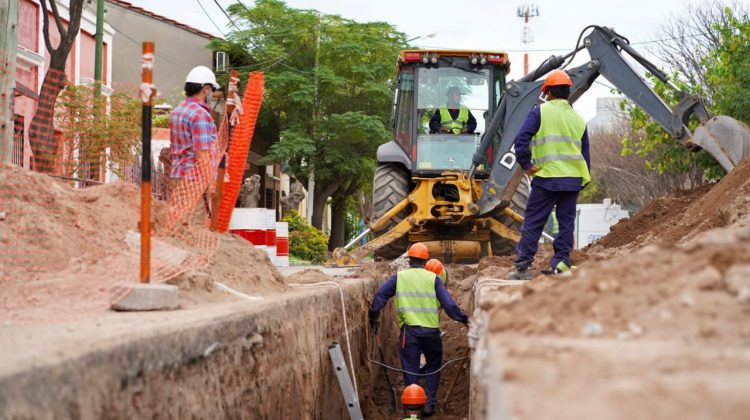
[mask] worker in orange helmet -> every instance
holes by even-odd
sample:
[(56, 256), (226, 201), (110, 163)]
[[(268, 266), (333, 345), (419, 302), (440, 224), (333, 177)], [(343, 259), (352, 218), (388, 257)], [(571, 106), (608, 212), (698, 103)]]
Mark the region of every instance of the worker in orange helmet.
[(406, 387), (402, 393), (401, 400), (405, 415), (404, 420), (411, 419), (419, 419), (428, 401), (427, 397), (423, 388), (415, 383)]
[(515, 271), (508, 274), (507, 279), (529, 280), (534, 277), (531, 268), (544, 227), (553, 209), (560, 229), (553, 242), (554, 256), (550, 259), (550, 270), (542, 270), (547, 274), (557, 274), (571, 269), (570, 253), (573, 248), (576, 213), (576, 202), (580, 191), (591, 181), (589, 143), (585, 120), (574, 110), (568, 100), (573, 82), (567, 73), (561, 70), (551, 71), (541, 87), (548, 101), (531, 110), (515, 138), (514, 144), (517, 161), (528, 176), (532, 177), (531, 190), (526, 207), (521, 232), (521, 238), (516, 249)]
[(404, 375), (404, 381), (407, 386), (418, 382), (420, 367), (420, 354), (424, 354), (426, 361), (425, 370), (428, 374), (425, 378), (425, 385), (428, 401), (423, 412), (424, 418), (434, 414), (437, 401), (437, 392), (440, 378), (439, 369), (442, 363), (442, 342), (438, 310), (441, 306), (449, 317), (464, 324), (468, 323), (468, 318), (451, 297), (440, 277), (424, 268), (429, 256), (427, 247), (422, 243), (414, 243), (407, 252), (410, 267), (397, 273), (386, 280), (376, 293), (369, 311), (370, 326), (373, 333), (377, 331), (379, 314), (391, 297), (396, 296), (397, 319), (400, 327), (399, 346), (399, 353)]
[(448, 280), (448, 275), (446, 270), (443, 264), (437, 259), (434, 258), (427, 261), (425, 265), (425, 269), (434, 273), (441, 278), (443, 282), (447, 288)]

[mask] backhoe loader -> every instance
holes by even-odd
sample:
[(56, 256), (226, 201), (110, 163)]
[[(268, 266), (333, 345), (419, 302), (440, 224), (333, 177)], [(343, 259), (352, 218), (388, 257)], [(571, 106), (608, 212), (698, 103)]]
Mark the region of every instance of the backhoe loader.
[[(545, 75), (555, 69), (566, 68), (578, 52), (586, 49), (591, 59), (583, 65), (565, 70), (574, 82), (569, 100), (573, 104), (601, 75), (648, 114), (668, 132), (692, 151), (706, 149), (728, 172), (750, 152), (750, 127), (730, 117), (710, 115), (700, 96), (687, 94), (675, 86), (663, 72), (632, 48), (628, 40), (611, 28), (590, 25), (582, 31), (574, 50), (563, 56), (552, 56), (531, 72), (517, 80), (506, 81), (509, 65), (506, 53), (482, 51), (408, 50), (400, 52), (398, 60), (398, 87), (392, 117), (394, 140), (378, 147), (373, 192), (373, 221), (369, 226), (376, 238), (351, 253), (341, 248), (333, 251), (336, 265), (354, 265), (371, 251), (380, 258), (393, 259), (404, 253), (411, 242), (425, 242), (433, 256), (447, 262), (462, 263), (475, 262), (484, 255), (510, 255), (520, 236), (518, 232), (529, 191), (529, 181), (516, 163), (513, 145), (515, 137), (532, 107), (543, 102), (541, 87)], [(468, 131), (436, 132), (429, 121), (446, 106), (444, 100), (447, 90), (458, 88), (462, 94), (461, 108), (466, 108), (477, 122), (473, 133)], [(681, 101), (671, 110), (626, 59), (626, 55), (680, 94)], [(687, 125), (691, 118), (697, 119), (698, 127), (692, 134)]]

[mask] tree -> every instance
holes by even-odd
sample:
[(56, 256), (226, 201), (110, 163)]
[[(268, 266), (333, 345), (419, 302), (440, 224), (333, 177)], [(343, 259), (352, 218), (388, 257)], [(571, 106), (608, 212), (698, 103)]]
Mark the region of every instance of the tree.
[(724, 12), (725, 7), (729, 7), (739, 15), (746, 15), (748, 9), (745, 3), (734, 0), (723, 2), (715, 0), (706, 2), (699, 2), (686, 5), (686, 11), (681, 14), (671, 16), (660, 28), (657, 37), (661, 40), (653, 45), (649, 50), (691, 86), (698, 87), (700, 91), (708, 96), (713, 90), (709, 88), (706, 73), (705, 58), (718, 48), (721, 42), (720, 33), (716, 30), (715, 25), (726, 26), (729, 22)]
[[(53, 118), (55, 105), (58, 97), (65, 84), (65, 68), (67, 59), (72, 46), (79, 31), (84, 0), (69, 0), (69, 18), (67, 26), (63, 23), (55, 0), (40, 0), (43, 18), (43, 36), (46, 48), (50, 56), (49, 68), (43, 80), (36, 112), (29, 127), (29, 139), (37, 170), (50, 171), (57, 148), (54, 139), (54, 125)], [(56, 31), (60, 38), (57, 48), (53, 46), (50, 30), (50, 9), (55, 22)]]
[[(688, 12), (684, 15), (673, 17), (661, 30), (659, 37), (663, 39), (653, 50), (666, 65), (674, 83), (685, 92), (700, 95), (706, 99), (706, 105), (713, 114), (728, 115), (747, 122), (748, 114), (741, 111), (747, 100), (741, 94), (747, 85), (747, 63), (749, 50), (742, 34), (747, 32), (748, 15), (746, 6), (732, 1), (727, 10), (734, 9), (738, 16), (725, 12), (721, 3), (715, 1), (688, 7)], [(624, 104), (631, 117), (631, 133), (623, 139), (623, 153), (627, 154), (634, 151), (646, 158), (646, 167), (664, 173), (691, 174), (690, 186), (723, 176), (724, 171), (710, 155), (703, 151), (693, 154), (676, 142), (655, 122), (640, 109)], [(653, 77), (648, 77), (654, 83), (654, 90), (671, 106), (675, 106), (680, 100), (679, 94)], [(696, 127), (696, 120), (688, 124), (691, 130)]]
[[(580, 202), (599, 202), (605, 198), (610, 198), (630, 209), (640, 209), (647, 203), (658, 197), (666, 195), (677, 189), (689, 188), (696, 182), (703, 183), (702, 172), (696, 168), (681, 174), (667, 172), (661, 173), (651, 170), (644, 170), (649, 156), (644, 157), (636, 153), (622, 155), (622, 139), (631, 134), (629, 123), (625, 118), (622, 118), (608, 130), (597, 130), (590, 132), (591, 148), (592, 184), (582, 191)], [(640, 138), (633, 138), (637, 143)]]
[[(315, 172), (315, 184), (312, 225), (318, 228), (322, 226), (323, 209), (329, 197), (337, 201), (339, 196), (349, 196), (370, 182), (375, 160), (375, 151), (378, 145), (391, 138), (387, 127), (395, 78), (395, 62), (399, 49), (405, 45), (405, 36), (386, 23), (359, 23), (337, 16), (320, 14), (314, 11), (294, 9), (277, 0), (258, 0), (252, 9), (237, 3), (229, 7), (229, 12), (240, 28), (230, 33), (226, 42), (214, 43), (213, 47), (237, 50), (239, 45), (248, 50), (242, 63), (254, 69), (261, 68), (266, 72), (266, 96), (264, 103), (271, 111), (280, 128), (279, 141), (272, 146), (268, 158), (285, 163), (290, 174), (306, 184), (311, 170)], [(344, 205), (335, 207), (334, 218), (344, 218), (345, 214), (335, 214), (346, 209)], [(344, 236), (335, 231), (331, 233), (336, 244)]]
[(728, 7), (724, 11), (724, 20), (714, 26), (719, 38), (718, 48), (713, 49), (706, 60), (706, 77), (709, 88), (713, 93), (713, 102), (714, 108), (724, 114), (729, 115), (746, 123), (750, 123), (750, 99), (747, 94), (747, 88), (750, 84), (750, 20), (746, 11), (742, 16)]
[[(141, 101), (122, 93), (114, 93), (109, 98), (99, 95), (95, 85), (85, 85), (77, 86), (70, 84), (59, 95), (55, 109), (55, 124), (62, 132), (61, 138), (62, 144), (51, 157), (62, 166), (63, 176), (77, 176), (84, 179), (95, 178), (101, 165), (106, 161), (109, 169), (121, 176), (126, 166), (134, 164), (140, 142)], [(104, 151), (108, 148), (109, 152), (105, 158)]]

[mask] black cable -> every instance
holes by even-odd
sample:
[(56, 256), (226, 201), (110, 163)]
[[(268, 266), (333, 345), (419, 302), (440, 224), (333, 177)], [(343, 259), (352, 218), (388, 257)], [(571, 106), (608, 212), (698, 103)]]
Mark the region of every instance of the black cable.
[(213, 0), (214, 2), (219, 8), (222, 12), (227, 18), (234, 27), (239, 31), (241, 31), (241, 30), (232, 19), (217, 0)]
[(388, 369), (417, 376), (429, 376), (439, 372), (449, 365), (455, 362), (470, 359), (470, 357), (462, 357), (460, 358), (452, 359), (441, 366), (440, 368), (433, 372), (423, 374), (410, 372), (405, 370), (393, 367), (377, 361), (370, 359), (370, 362), (374, 363)]
[(596, 25), (589, 25), (584, 28), (580, 33), (573, 50), (574, 51), (572, 55), (568, 60), (567, 62), (563, 64), (560, 68), (563, 69), (569, 65), (575, 57), (578, 51), (578, 49), (581, 43), (581, 39), (582, 39), (585, 32), (586, 31), (591, 28), (598, 28), (598, 26)]
[(201, 3), (200, 0), (196, 0), (196, 1), (201, 9), (209, 20), (224, 38), (226, 38), (226, 36), (216, 23), (215, 23)]

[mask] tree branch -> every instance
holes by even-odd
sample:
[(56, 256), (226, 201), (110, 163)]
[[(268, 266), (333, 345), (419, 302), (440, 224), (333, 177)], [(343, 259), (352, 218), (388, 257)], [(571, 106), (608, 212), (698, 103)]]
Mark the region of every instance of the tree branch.
[[(61, 43), (65, 32), (64, 29), (61, 17), (57, 8), (56, 1), (54, 0), (49, 0), (50, 4), (58, 31), (61, 37)], [(47, 0), (41, 0), (41, 3), (45, 3)], [(75, 0), (71, 0), (72, 3)]]
[(46, 0), (40, 1), (43, 11), (43, 36), (46, 48), (51, 55), (55, 50), (51, 44), (49, 30), (49, 13), (46, 4)]

